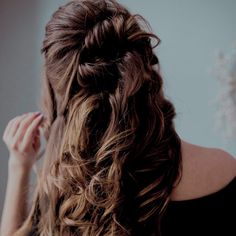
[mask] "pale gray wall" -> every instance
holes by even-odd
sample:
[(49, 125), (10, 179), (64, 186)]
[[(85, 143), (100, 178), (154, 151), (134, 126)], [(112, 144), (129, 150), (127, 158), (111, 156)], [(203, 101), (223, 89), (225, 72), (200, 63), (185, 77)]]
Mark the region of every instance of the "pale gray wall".
[(210, 71), (214, 66), (215, 60), (215, 52), (218, 50), (230, 50), (232, 43), (236, 41), (236, 30), (235, 26), (236, 18), (236, 0), (154, 0), (144, 1), (120, 0), (128, 7), (144, 15), (149, 21), (155, 33), (160, 37), (162, 41), (156, 51), (159, 56), (160, 61), (164, 75), (166, 92), (169, 97), (173, 100), (178, 114), (176, 122), (179, 134), (185, 139), (196, 144), (224, 148), (236, 156), (236, 140), (225, 140), (221, 130), (217, 130), (215, 127), (216, 104), (212, 104), (219, 92), (219, 84)]
[[(236, 37), (235, 23), (236, 19), (236, 1), (232, 0), (153, 0), (146, 1), (140, 0), (121, 0), (131, 11), (141, 13), (150, 23), (155, 33), (161, 38), (162, 42), (156, 50), (159, 57), (164, 75), (166, 92), (169, 98), (174, 102), (178, 114), (176, 122), (177, 130), (182, 138), (199, 145), (219, 147), (227, 150), (236, 156), (235, 139), (227, 144), (222, 135), (222, 131), (214, 129), (216, 105), (211, 105), (211, 101), (215, 99), (220, 89), (216, 80), (209, 72), (210, 68), (214, 66), (214, 52), (219, 49), (228, 50)], [(44, 31), (44, 27), (52, 12), (62, 3), (67, 1), (55, 1), (51, 0), (43, 1), (21, 0), (19, 6), (19, 1), (7, 0), (1, 0), (0, 5), (0, 98), (1, 109), (0, 124), (0, 132), (2, 133), (9, 119), (19, 114), (37, 109), (36, 102), (38, 98), (40, 85), (40, 71), (42, 59), (39, 51)], [(0, 142), (1, 157), (0, 162), (0, 213), (2, 208), (7, 174), (7, 163), (8, 153), (4, 143)]]
[[(29, 111), (34, 111), (36, 109), (36, 94), (38, 89), (37, 82), (39, 79), (39, 70), (37, 60), (39, 53), (37, 42), (37, 36), (39, 28), (41, 27), (38, 20), (38, 1), (26, 0), (17, 1), (11, 0), (1, 0), (0, 3), (0, 66), (0, 107), (1, 111), (0, 122), (0, 127), (1, 141), (2, 139), (3, 132), (9, 120), (16, 116)], [(7, 171), (8, 151), (2, 140), (0, 143), (0, 212), (1, 214), (4, 197), (7, 177)]]

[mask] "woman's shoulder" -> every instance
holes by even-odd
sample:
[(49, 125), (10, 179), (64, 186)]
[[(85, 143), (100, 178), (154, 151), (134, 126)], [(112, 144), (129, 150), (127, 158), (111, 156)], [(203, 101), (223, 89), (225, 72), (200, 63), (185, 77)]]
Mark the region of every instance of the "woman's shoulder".
[(222, 149), (218, 148), (207, 147), (194, 144), (181, 140), (182, 162), (182, 176), (179, 182), (175, 187), (172, 192), (171, 196), (171, 200), (176, 201), (186, 200), (193, 199), (205, 196), (211, 194), (220, 190), (226, 186), (235, 178), (236, 174), (236, 158), (228, 152)]

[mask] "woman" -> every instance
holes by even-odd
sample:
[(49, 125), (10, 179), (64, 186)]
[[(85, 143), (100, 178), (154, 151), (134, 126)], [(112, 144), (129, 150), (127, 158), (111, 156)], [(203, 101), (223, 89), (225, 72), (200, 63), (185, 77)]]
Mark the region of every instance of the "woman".
[[(74, 0), (60, 7), (52, 16), (46, 27), (46, 32), (42, 50), (45, 60), (45, 77), (43, 78), (42, 115), (31, 113), (16, 117), (9, 122), (4, 132), (3, 139), (9, 149), (9, 176), (2, 220), (1, 236), (12, 235), (16, 236), (37, 235), (43, 236), (54, 235), (111, 236), (142, 235), (216, 235), (227, 229), (232, 230), (232, 220), (223, 214), (225, 209), (233, 211), (236, 202), (232, 200), (236, 195), (236, 160), (228, 153), (220, 149), (203, 147), (191, 144), (181, 139), (175, 130), (173, 120), (176, 114), (173, 104), (163, 95), (163, 82), (159, 69), (158, 59), (151, 44), (151, 37), (159, 42), (159, 38), (144, 27), (150, 25), (139, 15), (133, 15), (124, 7), (113, 0)], [(26, 197), (30, 171), (36, 160), (36, 155), (40, 147), (39, 130), (41, 126), (47, 142), (43, 163), (30, 212), (28, 214)], [(221, 226), (214, 225), (217, 218), (221, 222)], [(230, 209), (222, 207), (232, 204)], [(225, 197), (224, 202), (219, 196)], [(216, 207), (219, 211), (213, 212)], [(196, 210), (201, 209), (201, 214)]]

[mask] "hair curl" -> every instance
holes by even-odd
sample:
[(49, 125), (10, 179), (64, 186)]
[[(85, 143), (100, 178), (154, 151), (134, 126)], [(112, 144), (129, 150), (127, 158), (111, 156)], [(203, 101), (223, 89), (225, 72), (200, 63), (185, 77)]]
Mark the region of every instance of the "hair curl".
[[(160, 72), (158, 59), (153, 50), (161, 41), (157, 36), (145, 29), (150, 27), (147, 21), (139, 14), (132, 15), (125, 7), (113, 0), (74, 0), (60, 7), (52, 16), (46, 27), (45, 39), (41, 50), (45, 57), (42, 97), (42, 107), (46, 120), (44, 131), (44, 135), (47, 141), (44, 157), (44, 161), (30, 214), (15, 236), (37, 235), (41, 236), (58, 235), (104, 236), (151, 235), (159, 224), (162, 215), (168, 203), (170, 194), (174, 184), (180, 174), (181, 158), (180, 139), (175, 130), (173, 120), (176, 114), (173, 104), (165, 98), (162, 87), (163, 81)], [(151, 45), (151, 38), (157, 39), (156, 46)]]

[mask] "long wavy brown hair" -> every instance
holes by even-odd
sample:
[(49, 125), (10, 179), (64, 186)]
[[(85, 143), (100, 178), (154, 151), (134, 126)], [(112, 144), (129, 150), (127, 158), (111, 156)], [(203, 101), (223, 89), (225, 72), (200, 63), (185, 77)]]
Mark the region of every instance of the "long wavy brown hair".
[[(14, 236), (36, 235), (41, 236), (59, 235), (106, 236), (151, 235), (157, 235), (161, 217), (168, 204), (173, 186), (181, 174), (181, 141), (174, 128), (173, 120), (176, 114), (173, 104), (164, 96), (159, 61), (153, 50), (161, 41), (152, 31), (149, 23), (140, 14), (131, 14), (129, 10), (114, 0), (73, 0), (58, 8), (46, 26), (46, 31), (42, 49), (45, 58), (41, 106), (46, 119), (44, 134), (46, 141), (44, 160), (36, 188), (32, 207), (28, 216), (24, 223)], [(151, 38), (157, 41), (153, 47)]]

